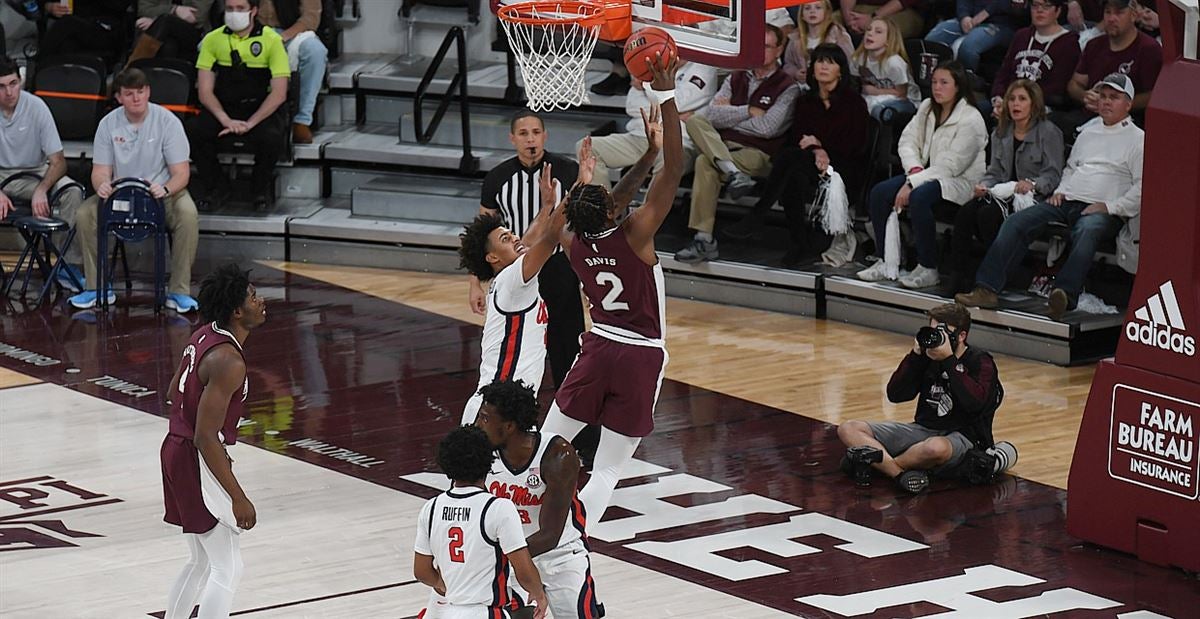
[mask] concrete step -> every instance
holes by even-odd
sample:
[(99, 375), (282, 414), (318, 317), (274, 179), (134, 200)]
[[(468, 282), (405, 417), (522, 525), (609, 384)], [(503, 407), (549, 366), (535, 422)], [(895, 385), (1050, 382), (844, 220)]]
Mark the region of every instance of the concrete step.
[(478, 212), (480, 200), (480, 182), (474, 179), (440, 178), (431, 178), (427, 176), (405, 175), (372, 180), (352, 190), (351, 209), (354, 216), (438, 222), (460, 225), (471, 220)]

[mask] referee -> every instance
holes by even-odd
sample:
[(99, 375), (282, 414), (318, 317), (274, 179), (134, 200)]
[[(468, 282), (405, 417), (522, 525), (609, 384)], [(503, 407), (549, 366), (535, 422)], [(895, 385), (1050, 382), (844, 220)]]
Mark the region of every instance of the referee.
[[(578, 164), (571, 159), (544, 151), (546, 132), (543, 120), (534, 112), (524, 109), (517, 113), (510, 122), (510, 140), (518, 153), (489, 172), (483, 181), (480, 213), (500, 214), (510, 229), (519, 236), (524, 236), (540, 208), (539, 182), (544, 163), (551, 163), (553, 176), (558, 182), (556, 202), (572, 187), (578, 177)], [(584, 329), (583, 311), (580, 294), (580, 283), (563, 252), (557, 251), (545, 264), (539, 273), (539, 292), (546, 305), (548, 313), (547, 338), (547, 353), (555, 388), (561, 384), (579, 351), (579, 337)], [(470, 297), (471, 309), (480, 316), (484, 313), (486, 296), (480, 282), (472, 275)]]

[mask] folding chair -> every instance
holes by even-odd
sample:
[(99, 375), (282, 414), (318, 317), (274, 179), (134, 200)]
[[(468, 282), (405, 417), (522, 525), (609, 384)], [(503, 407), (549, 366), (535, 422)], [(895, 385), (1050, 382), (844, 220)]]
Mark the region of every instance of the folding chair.
[[(36, 265), (43, 280), (43, 286), (37, 300), (38, 305), (46, 298), (52, 286), (61, 286), (56, 280), (64, 263), (64, 257), (74, 240), (74, 230), (64, 221), (55, 217), (45, 218), (33, 216), (31, 202), (24, 200), (14, 200), (14, 212), (2, 223), (14, 226), (25, 241), (25, 246), (19, 257), (10, 279), (5, 280), (4, 268), (0, 265), (0, 282), (3, 282), (2, 294), (7, 297), (16, 281), (24, 273), (23, 284), (20, 293), (22, 297), (26, 294), (30, 278)], [(73, 190), (84, 192), (83, 186), (78, 183), (71, 182), (56, 189), (47, 197), (51, 206), (58, 204), (65, 192)], [(19, 172), (0, 182), (0, 192), (18, 179), (40, 182), (43, 177), (33, 172)], [(67, 231), (67, 237), (61, 248), (53, 242), (52, 234)], [(71, 270), (66, 270), (67, 275), (80, 290), (83, 285)]]
[[(114, 262), (107, 257), (108, 237), (110, 233), (121, 243), (141, 242), (153, 236), (154, 242), (154, 285), (156, 314), (165, 304), (165, 282), (167, 237), (168, 233), (165, 217), (165, 208), (161, 200), (154, 198), (150, 191), (150, 184), (145, 180), (133, 178), (122, 178), (113, 183), (113, 193), (100, 206), (98, 214), (97, 241), (98, 279), (97, 285), (98, 305), (104, 310), (108, 309), (107, 292), (112, 286)], [(126, 270), (127, 290), (133, 289)]]

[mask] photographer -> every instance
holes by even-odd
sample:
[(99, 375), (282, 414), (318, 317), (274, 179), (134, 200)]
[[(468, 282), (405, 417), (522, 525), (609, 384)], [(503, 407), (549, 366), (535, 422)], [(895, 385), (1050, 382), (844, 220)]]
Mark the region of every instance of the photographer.
[(980, 462), (989, 469), (986, 479), (1016, 463), (1016, 451), (1006, 442), (994, 447), (991, 427), (994, 414), (1004, 397), (993, 358), (986, 352), (967, 346), (971, 320), (969, 312), (962, 304), (950, 303), (928, 310), (929, 326), (919, 330), (913, 349), (901, 362), (887, 385), (887, 397), (894, 404), (919, 397), (914, 423), (847, 421), (838, 427), (838, 436), (849, 449), (841, 467), (849, 473), (858, 465), (868, 462), (877, 470), (896, 480), (902, 489), (914, 494), (923, 491), (929, 484), (928, 471), (947, 478), (968, 475)]

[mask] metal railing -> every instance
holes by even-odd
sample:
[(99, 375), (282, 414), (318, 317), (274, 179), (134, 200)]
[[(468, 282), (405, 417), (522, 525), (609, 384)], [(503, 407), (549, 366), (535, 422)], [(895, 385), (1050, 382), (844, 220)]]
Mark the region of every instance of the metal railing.
[[(460, 109), (463, 153), (460, 161), (459, 170), (464, 173), (473, 173), (478, 170), (479, 160), (471, 153), (470, 122), (468, 95), (467, 62), (464, 31), (461, 27), (455, 26), (449, 29), (438, 50), (429, 65), (414, 95), (413, 108), (414, 136), (419, 144), (426, 144), (431, 141), (451, 103), (457, 98)], [(451, 79), (447, 90), (442, 94), (437, 108), (426, 127), (424, 121), (424, 103), (430, 95), (429, 88), (453, 42), (457, 56), (457, 70)], [(403, 136), (403, 114), (399, 121), (399, 134)]]

